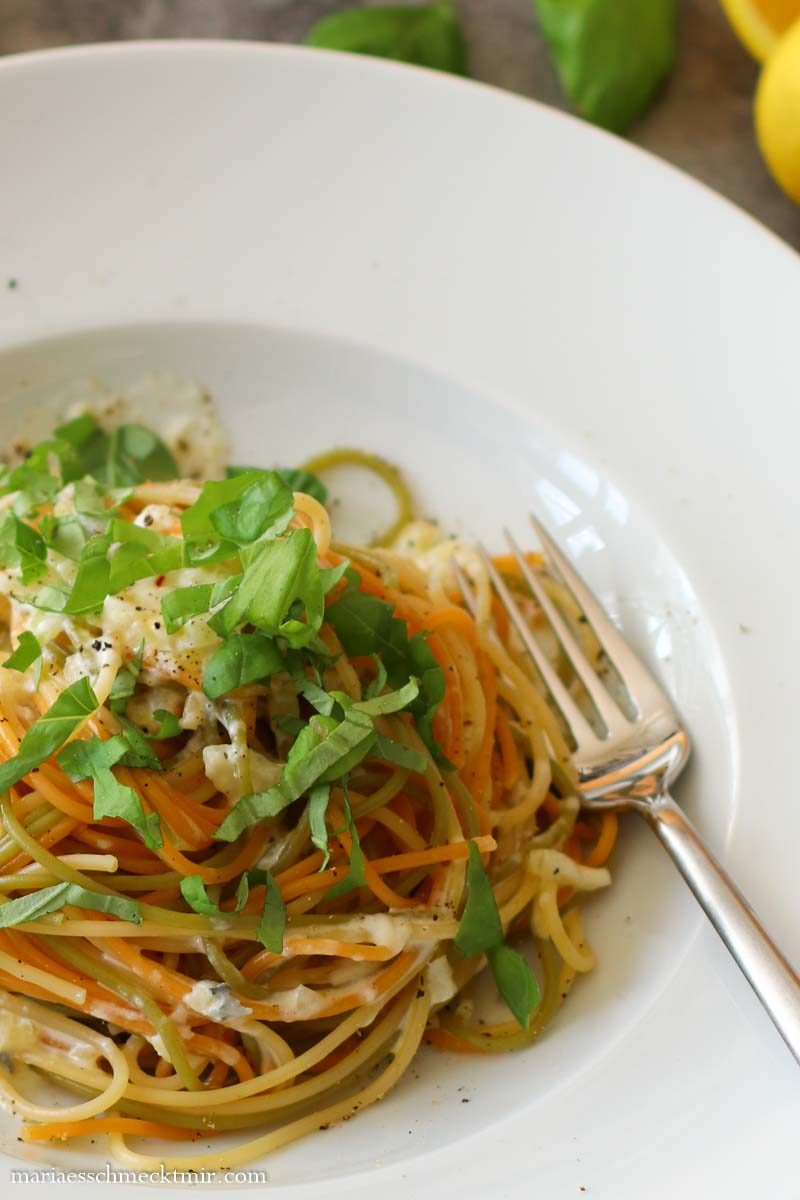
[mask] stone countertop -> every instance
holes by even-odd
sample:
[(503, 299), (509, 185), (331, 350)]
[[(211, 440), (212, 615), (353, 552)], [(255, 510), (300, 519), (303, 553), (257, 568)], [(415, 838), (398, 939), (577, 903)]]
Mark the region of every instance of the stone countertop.
[[(719, 0), (680, 0), (678, 65), (658, 101), (631, 132), (632, 140), (692, 174), (755, 216), (800, 251), (800, 210), (783, 195), (767, 173), (756, 148), (752, 124), (752, 98), (758, 70), (735, 39), (720, 10)], [(300, 41), (313, 23), (325, 14), (356, 4), (354, 0), (177, 0), (2, 0), (0, 54), (78, 43), (137, 38), (220, 37), (290, 42)], [(531, 0), (454, 0), (468, 38), (471, 72), (476, 78), (559, 107), (566, 107), (546, 49), (536, 27)]]

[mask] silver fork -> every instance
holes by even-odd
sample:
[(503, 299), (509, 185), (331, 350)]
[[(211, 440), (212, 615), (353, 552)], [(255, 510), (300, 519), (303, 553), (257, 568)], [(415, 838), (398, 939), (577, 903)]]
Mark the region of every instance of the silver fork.
[[(576, 703), (531, 630), (504, 581), (482, 546), (478, 550), (494, 587), (572, 735), (584, 809), (592, 811), (635, 811), (643, 815), (662, 843), (756, 993), (796, 1060), (800, 1063), (800, 978), (765, 930), (758, 917), (668, 791), (687, 762), (691, 743), (671, 702), (607, 616), (603, 608), (540, 523), (531, 517), (547, 560), (568, 587), (627, 692), (635, 715), (627, 717), (588, 659), (508, 530), (504, 534), (525, 580), (587, 692), (605, 731), (598, 733)], [(456, 576), (467, 606), (474, 611), (474, 596), (463, 572), (456, 566)]]

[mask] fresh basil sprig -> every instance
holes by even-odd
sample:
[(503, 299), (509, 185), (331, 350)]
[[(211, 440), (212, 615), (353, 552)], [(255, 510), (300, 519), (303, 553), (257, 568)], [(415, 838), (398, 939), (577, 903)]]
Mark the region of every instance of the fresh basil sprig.
[(306, 39), (309, 45), (321, 48), (364, 54), (406, 62), (460, 75), (467, 75), (467, 51), (463, 34), (451, 3), (443, 2), (419, 6), (368, 7), (350, 10), (325, 17), (312, 27)]
[(540, 1000), (540, 991), (535, 975), (524, 958), (505, 943), (501, 921), (493, 890), (482, 864), (479, 852), (471, 841), (468, 845), (469, 859), (467, 869), (467, 898), (455, 939), (455, 947), (467, 957), (486, 953), (498, 990), (521, 1027), (526, 1029), (530, 1014)]
[(562, 84), (579, 114), (593, 123), (615, 132), (622, 133), (642, 114), (673, 67), (676, 48), (676, 0), (562, 0), (533, 0), (542, 32), (551, 49)]

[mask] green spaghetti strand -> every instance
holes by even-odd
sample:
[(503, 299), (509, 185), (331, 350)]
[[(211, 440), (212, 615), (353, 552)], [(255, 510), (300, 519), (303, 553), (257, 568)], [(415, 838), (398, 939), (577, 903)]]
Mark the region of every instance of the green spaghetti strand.
[(376, 455), (354, 448), (337, 448), (312, 458), (302, 465), (304, 469), (318, 476), (331, 469), (347, 466), (362, 468), (374, 474), (390, 489), (396, 502), (396, 517), (389, 527), (371, 541), (372, 546), (385, 546), (390, 544), (397, 536), (401, 529), (413, 519), (413, 506), (409, 490), (398, 468), (390, 462)]

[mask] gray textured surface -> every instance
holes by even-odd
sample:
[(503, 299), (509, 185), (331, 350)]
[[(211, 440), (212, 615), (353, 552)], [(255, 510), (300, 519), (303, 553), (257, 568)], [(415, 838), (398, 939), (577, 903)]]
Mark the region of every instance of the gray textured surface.
[[(635, 141), (694, 175), (756, 216), (791, 244), (800, 250), (800, 209), (783, 196), (766, 171), (757, 152), (752, 129), (751, 104), (758, 69), (735, 40), (722, 15), (718, 0), (680, 0), (679, 65), (656, 104), (630, 135)], [(325, 0), (0, 0), (0, 52), (5, 53), (73, 43), (133, 38), (226, 37), (299, 42), (316, 19), (358, 0)], [(533, 16), (531, 0), (455, 0), (467, 35), (474, 77), (563, 108), (564, 102)]]

